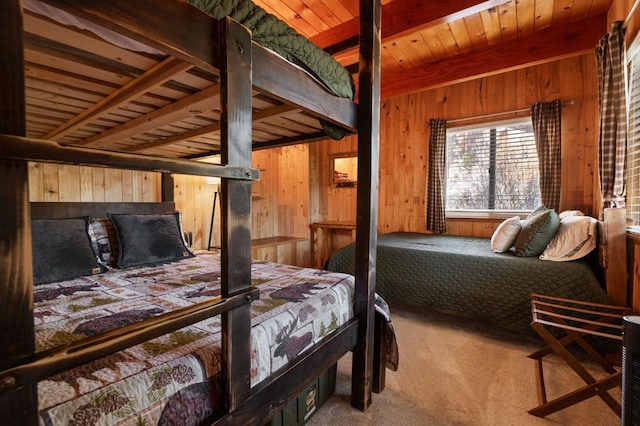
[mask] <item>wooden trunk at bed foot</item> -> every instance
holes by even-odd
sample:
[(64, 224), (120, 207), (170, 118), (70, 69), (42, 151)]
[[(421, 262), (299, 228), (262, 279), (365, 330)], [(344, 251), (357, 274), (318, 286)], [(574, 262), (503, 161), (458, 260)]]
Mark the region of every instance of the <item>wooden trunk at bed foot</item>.
[(335, 391), (336, 386), (337, 364), (336, 363), (293, 400), (269, 422), (265, 424), (268, 426), (296, 426), (306, 424), (311, 417), (318, 411)]

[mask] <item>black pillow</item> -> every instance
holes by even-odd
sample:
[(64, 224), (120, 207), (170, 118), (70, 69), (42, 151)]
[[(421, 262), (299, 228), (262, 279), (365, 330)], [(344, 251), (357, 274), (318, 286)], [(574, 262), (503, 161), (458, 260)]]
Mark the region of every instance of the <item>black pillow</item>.
[(52, 219), (35, 219), (31, 220), (32, 230), (32, 246), (33, 276), (35, 285), (66, 280), (106, 271), (97, 261), (96, 255), (93, 251), (87, 230), (88, 224), (88, 217)]
[(166, 214), (140, 215), (118, 214), (108, 214), (109, 219), (113, 222), (117, 235), (119, 246), (118, 267), (122, 268), (143, 265), (156, 265), (195, 256), (186, 246), (180, 231), (179, 212)]

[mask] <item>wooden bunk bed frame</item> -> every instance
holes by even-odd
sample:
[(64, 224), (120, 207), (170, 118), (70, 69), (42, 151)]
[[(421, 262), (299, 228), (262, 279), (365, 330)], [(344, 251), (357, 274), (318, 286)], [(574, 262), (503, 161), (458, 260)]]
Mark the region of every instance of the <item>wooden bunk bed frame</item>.
[[(290, 70), (285, 61), (253, 43), (247, 30), (230, 19), (216, 21), (182, 1), (121, 0), (117, 1), (45, 0), (46, 3), (162, 50), (182, 60), (220, 76), (222, 116), (221, 165), (62, 146), (56, 142), (26, 138), (24, 49), (22, 4), (20, 0), (6, 0), (0, 5), (1, 63), (3, 74), (0, 85), (0, 182), (0, 302), (3, 308), (0, 318), (0, 410), (8, 424), (33, 425), (38, 423), (37, 380), (214, 315), (222, 315), (223, 367), (226, 412), (214, 424), (255, 424), (268, 420), (346, 352), (353, 351), (351, 404), (362, 411), (370, 405), (373, 381), (374, 339), (374, 316), (379, 120), (380, 1), (360, 0), (360, 64), (358, 105), (320, 92), (314, 82), (307, 83), (298, 70)], [(222, 302), (199, 305), (178, 317), (162, 316), (48, 352), (45, 357), (35, 353), (33, 316), (30, 211), (28, 176), (28, 161), (35, 161), (222, 177)], [(353, 319), (255, 391), (250, 388), (250, 307), (258, 292), (251, 285), (250, 253), (251, 183), (259, 173), (251, 167), (251, 95), (253, 88), (358, 133), (359, 163), (357, 197), (358, 202), (356, 235), (358, 248)], [(192, 38), (191, 34), (212, 34), (211, 38)]]

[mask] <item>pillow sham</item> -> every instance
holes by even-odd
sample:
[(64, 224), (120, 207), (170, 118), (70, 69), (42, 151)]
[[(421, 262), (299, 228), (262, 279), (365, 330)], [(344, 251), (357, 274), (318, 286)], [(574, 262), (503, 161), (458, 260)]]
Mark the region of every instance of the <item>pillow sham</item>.
[(514, 216), (503, 221), (496, 229), (491, 238), (491, 250), (497, 253), (501, 253), (505, 252), (511, 248), (515, 242), (518, 235), (521, 229), (521, 220), (519, 216)]
[(31, 220), (32, 230), (32, 247), (33, 277), (35, 285), (61, 281), (103, 272), (107, 269), (98, 264), (97, 257), (92, 248), (88, 233), (88, 218), (83, 216), (78, 218), (52, 219), (35, 219)]
[(584, 216), (584, 214), (582, 211), (578, 210), (566, 210), (558, 214), (561, 220), (568, 217), (573, 216)]
[(105, 217), (103, 218), (93, 218), (89, 220), (88, 232), (94, 252), (97, 254), (99, 263), (109, 267), (117, 267), (118, 251), (118, 242), (116, 232), (111, 221)]
[(545, 209), (543, 212), (533, 215), (528, 216), (522, 223), (522, 228), (515, 242), (515, 254), (518, 256), (539, 256), (545, 249), (556, 233), (560, 223), (559, 215), (553, 209)]
[(195, 256), (187, 247), (180, 231), (179, 216), (178, 212), (166, 214), (137, 215), (133, 214), (107, 214), (114, 225), (119, 245), (119, 252), (117, 264), (119, 268), (147, 265), (157, 265)]
[(597, 220), (591, 217), (574, 215), (561, 219), (557, 233), (540, 256), (540, 259), (552, 261), (570, 261), (582, 258), (596, 248), (596, 234)]

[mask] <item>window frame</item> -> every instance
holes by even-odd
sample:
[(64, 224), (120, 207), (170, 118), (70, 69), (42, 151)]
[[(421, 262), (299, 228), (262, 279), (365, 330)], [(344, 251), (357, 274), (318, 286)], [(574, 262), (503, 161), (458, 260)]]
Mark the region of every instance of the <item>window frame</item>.
[[(640, 32), (630, 44), (626, 51), (625, 66), (625, 71), (627, 74), (626, 83), (627, 105), (627, 140), (625, 166), (626, 170), (625, 195), (626, 217), (629, 230), (635, 231), (640, 233)], [(635, 102), (632, 101), (634, 87), (633, 85), (634, 69), (639, 74), (637, 80), (638, 84)], [(632, 117), (632, 103), (638, 105), (636, 117)], [(634, 122), (636, 120), (637, 136), (634, 141), (632, 133)], [(630, 167), (631, 157), (636, 156), (636, 167)], [(634, 204), (639, 206), (634, 208)]]
[[(446, 191), (447, 191), (449, 168), (449, 164), (446, 164), (446, 173), (445, 198), (444, 202), (445, 206), (445, 217), (448, 219), (504, 219), (515, 216), (525, 217), (537, 206), (533, 206), (531, 209), (521, 210), (507, 210), (485, 209), (446, 209), (447, 199)], [(494, 129), (498, 127), (528, 122), (533, 127), (530, 115), (507, 119), (497, 120), (465, 125), (448, 127), (447, 132), (457, 132), (469, 130)]]

